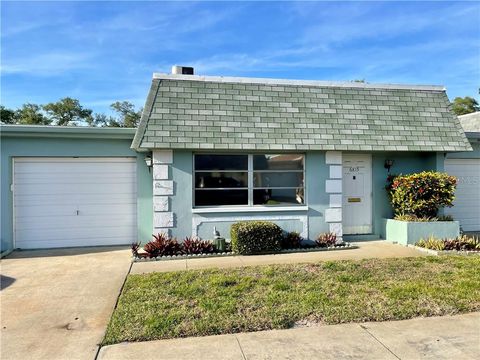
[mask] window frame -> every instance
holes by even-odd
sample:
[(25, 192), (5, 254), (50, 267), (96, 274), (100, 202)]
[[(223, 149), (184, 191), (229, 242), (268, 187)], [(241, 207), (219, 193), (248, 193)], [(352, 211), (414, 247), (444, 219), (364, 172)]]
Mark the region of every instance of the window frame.
[[(306, 165), (306, 153), (300, 152), (258, 152), (250, 153), (206, 152), (194, 152), (192, 158), (192, 210), (198, 209), (202, 210), (213, 209), (235, 209), (248, 211), (253, 209), (258, 210), (265, 208), (267, 210), (282, 210), (291, 208), (293, 210), (304, 210), (308, 205), (307, 196)], [(196, 173), (213, 172), (211, 171), (226, 172), (247, 172), (247, 188), (243, 187), (235, 188), (209, 188), (204, 190), (248, 190), (248, 204), (242, 205), (196, 205), (195, 199), (196, 187)], [(304, 202), (301, 204), (261, 204), (254, 205), (254, 190), (271, 189), (297, 189), (300, 187), (254, 187), (254, 173), (283, 173), (287, 172), (296, 173), (302, 173), (303, 179), (303, 190)], [(219, 155), (244, 156), (248, 156), (247, 170), (195, 170), (195, 157), (198, 155)], [(273, 170), (269, 169), (259, 170), (254, 170), (253, 165), (253, 157), (256, 155), (282, 155), (297, 154), (303, 157), (303, 170)]]

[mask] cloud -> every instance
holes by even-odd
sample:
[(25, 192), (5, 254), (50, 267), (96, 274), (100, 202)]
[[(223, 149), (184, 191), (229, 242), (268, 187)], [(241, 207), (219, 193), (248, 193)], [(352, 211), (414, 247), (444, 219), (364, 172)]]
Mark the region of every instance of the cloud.
[(93, 67), (92, 61), (94, 56), (90, 53), (69, 52), (63, 51), (65, 52), (46, 52), (42, 54), (32, 54), (31, 56), (15, 57), (8, 57), (2, 61), (0, 68), (0, 72), (6, 75), (17, 74), (21, 74), (41, 76), (56, 76), (63, 73), (81, 69), (88, 69)]

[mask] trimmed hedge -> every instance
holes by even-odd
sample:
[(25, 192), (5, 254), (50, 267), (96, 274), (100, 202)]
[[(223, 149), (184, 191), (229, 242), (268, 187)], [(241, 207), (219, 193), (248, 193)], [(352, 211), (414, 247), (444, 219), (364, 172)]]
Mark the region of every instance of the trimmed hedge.
[(271, 222), (265, 221), (243, 221), (232, 224), (231, 228), (231, 234), (232, 250), (237, 253), (244, 255), (277, 251), (281, 250), (281, 242), (283, 238), (283, 231), (279, 226)]

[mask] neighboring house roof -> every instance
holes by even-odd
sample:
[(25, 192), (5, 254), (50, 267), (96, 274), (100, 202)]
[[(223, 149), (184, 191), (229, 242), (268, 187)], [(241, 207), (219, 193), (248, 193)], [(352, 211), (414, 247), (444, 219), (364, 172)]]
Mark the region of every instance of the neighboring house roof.
[(462, 115), (458, 116), (458, 118), (463, 128), (466, 133), (480, 133), (480, 112), (469, 113), (471, 114)]
[(98, 127), (76, 126), (60, 126), (38, 125), (6, 125), (2, 124), (0, 127), (0, 133), (1, 137), (12, 137), (16, 136), (27, 137), (51, 137), (74, 138), (121, 139), (133, 139), (136, 129), (132, 128), (116, 128)]
[(286, 150), (419, 151), (470, 151), (471, 147), (457, 118), (450, 110), (450, 104), (444, 88), (440, 86), (385, 85), (350, 82), (343, 83), (312, 81), (248, 78), (206, 77), (191, 75), (176, 75), (154, 74), (150, 91), (145, 106), (141, 121), (131, 148), (143, 151), (155, 148), (172, 149), (199, 149)]

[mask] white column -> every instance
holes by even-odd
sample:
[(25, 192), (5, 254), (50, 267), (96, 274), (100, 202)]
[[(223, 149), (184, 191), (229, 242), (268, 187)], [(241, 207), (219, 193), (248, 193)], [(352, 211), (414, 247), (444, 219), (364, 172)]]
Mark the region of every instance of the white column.
[(329, 168), (329, 177), (326, 181), (325, 187), (326, 191), (329, 195), (329, 207), (325, 211), (325, 220), (329, 225), (329, 230), (337, 235), (337, 239), (342, 239), (343, 234), (342, 225), (342, 176), (343, 172), (342, 161), (342, 152), (338, 151), (327, 151), (325, 156), (326, 162)]
[(166, 233), (170, 235), (170, 231), (174, 227), (175, 221), (174, 215), (171, 209), (171, 196), (174, 195), (174, 182), (170, 179), (171, 165), (173, 162), (173, 150), (154, 150), (152, 156), (153, 154), (153, 233)]

